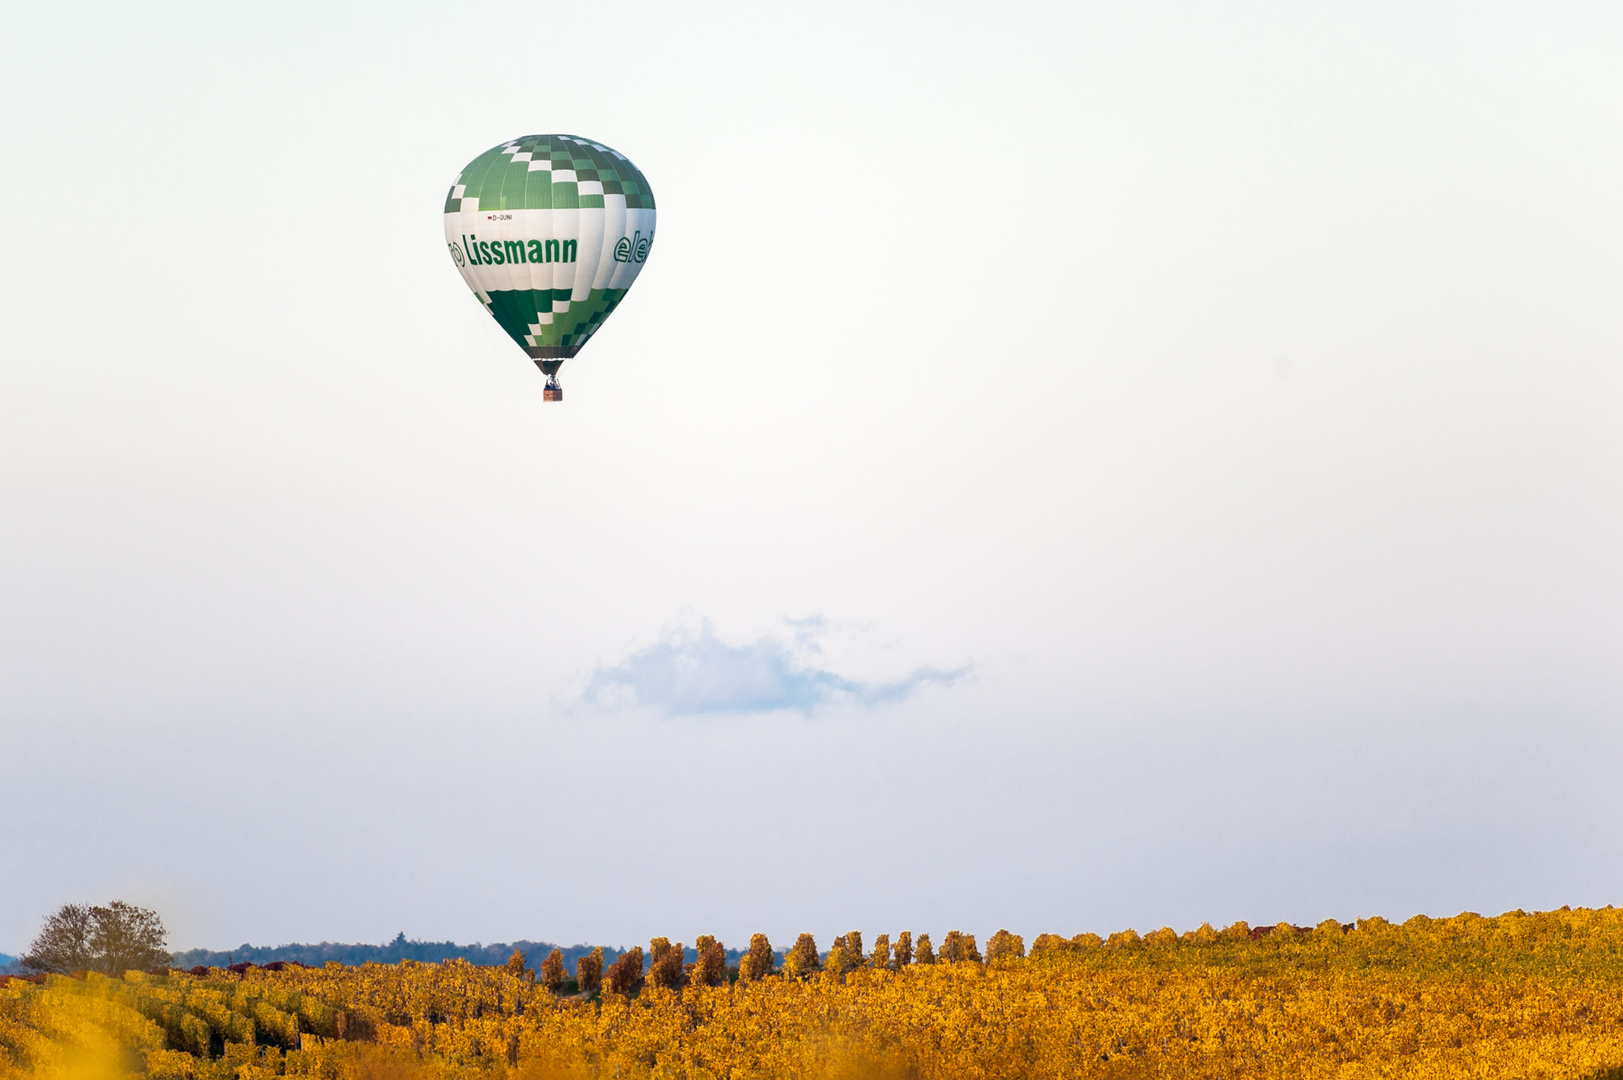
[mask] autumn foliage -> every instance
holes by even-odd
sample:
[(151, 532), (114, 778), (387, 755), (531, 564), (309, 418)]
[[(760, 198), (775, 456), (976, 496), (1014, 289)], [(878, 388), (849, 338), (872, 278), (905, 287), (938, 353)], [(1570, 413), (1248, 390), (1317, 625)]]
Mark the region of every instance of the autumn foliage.
[(1026, 952), (1023, 940), (1019, 935), (1015, 935), (1004, 929), (1000, 929), (987, 942), (986, 961), (990, 963), (1002, 960), (1018, 959), (1024, 957)]
[(685, 949), (681, 943), (672, 944), (661, 937), (653, 941), (653, 959), (647, 978), (651, 986), (669, 989), (674, 989), (680, 986), (684, 975), (684, 963)]
[(629, 996), (640, 986), (643, 980), (644, 955), (641, 947), (635, 947), (621, 954), (609, 968), (605, 976), (605, 988), (608, 993)]
[(803, 979), (820, 970), (821, 964), (815, 941), (812, 935), (804, 933), (799, 935), (794, 945), (784, 957), (783, 970), (785, 975), (792, 978)]
[[(803, 935), (774, 974), (769, 943), (758, 934), (732, 978), (713, 983), (702, 957), (724, 952), (708, 937), (685, 973), (678, 948), (667, 941), (658, 958), (678, 971), (675, 987), (626, 980), (645, 966), (641, 950), (629, 950), (609, 969), (602, 994), (557, 995), (546, 958), (538, 982), (521, 966), (477, 967), (464, 962), (182, 972), (0, 980), (0, 1078), (7, 1080), (495, 1080), (725, 1078), (981, 1080), (1122, 1080), (1126, 1078), (1370, 1080), (1377, 1078), (1609, 1080), (1623, 1075), (1623, 911), (1609, 909), (1412, 919), (1400, 926), (1377, 918), (1305, 928), (1287, 924), (1035, 937), (1028, 953), (1019, 936), (1001, 930), (987, 939), (983, 964), (969, 934), (946, 934), (936, 964), (905, 963), (912, 936), (897, 933), (886, 954), (861, 955), (860, 937), (845, 933), (831, 947), (863, 962), (821, 962), (810, 935)], [(588, 956), (578, 970), (583, 986), (594, 982)]]
[(755, 981), (763, 978), (774, 971), (775, 957), (769, 940), (765, 934), (753, 934), (748, 951), (741, 957), (739, 965), (739, 981), (744, 982)]
[(976, 938), (972, 935), (967, 935), (952, 929), (943, 940), (940, 952), (940, 959), (945, 962), (981, 962), (981, 957), (976, 946)]
[(543, 961), (540, 970), (540, 983), (554, 993), (559, 992), (566, 980), (564, 960), (561, 949), (554, 948)]
[(689, 975), (690, 980), (694, 985), (709, 986), (719, 986), (728, 980), (728, 974), (725, 949), (719, 941), (708, 935), (700, 935), (696, 942), (698, 957)]
[(902, 931), (897, 936), (896, 943), (893, 948), (893, 958), (892, 967), (897, 970), (913, 962), (913, 949), (912, 936), (909, 931)]
[(577, 979), (580, 990), (586, 993), (591, 993), (600, 989), (604, 966), (603, 950), (600, 946), (590, 954), (579, 958), (577, 962)]

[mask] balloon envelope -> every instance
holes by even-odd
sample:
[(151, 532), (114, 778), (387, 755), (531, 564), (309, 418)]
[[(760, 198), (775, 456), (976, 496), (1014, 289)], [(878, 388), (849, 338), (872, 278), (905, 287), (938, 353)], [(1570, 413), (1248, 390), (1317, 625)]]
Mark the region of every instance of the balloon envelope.
[(447, 244), (453, 260), (470, 289), (512, 339), (549, 375), (580, 349), (621, 301), (643, 266), (654, 238), (655, 200), (644, 176), (625, 156), (600, 143), (570, 135), (534, 135), (512, 140), (475, 157), (462, 171), (446, 196), (444, 218)]

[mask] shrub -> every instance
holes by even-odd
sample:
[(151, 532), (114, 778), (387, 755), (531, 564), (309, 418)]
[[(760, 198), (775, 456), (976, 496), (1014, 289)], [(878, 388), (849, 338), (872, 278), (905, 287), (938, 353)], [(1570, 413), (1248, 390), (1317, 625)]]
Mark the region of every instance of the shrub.
[(1176, 931), (1169, 927), (1164, 926), (1159, 929), (1151, 932), (1144, 937), (1145, 944), (1153, 946), (1174, 945), (1179, 939)]

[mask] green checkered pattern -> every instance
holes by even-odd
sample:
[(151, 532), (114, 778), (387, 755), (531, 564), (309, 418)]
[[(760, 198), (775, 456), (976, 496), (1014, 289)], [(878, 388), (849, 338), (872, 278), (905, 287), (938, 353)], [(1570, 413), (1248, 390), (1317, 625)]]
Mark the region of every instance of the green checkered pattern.
[[(591, 290), (586, 300), (569, 304), (570, 289), (549, 290), (493, 291), (481, 298), (502, 329), (534, 359), (572, 357), (600, 326), (629, 290), (623, 289)], [(555, 313), (558, 306), (567, 306), (567, 313)]]
[(447, 194), (444, 213), (453, 213), (463, 208), (462, 199), (476, 199), (469, 207), (484, 210), (548, 209), (604, 207), (604, 194), (623, 194), (628, 209), (655, 208), (654, 196), (643, 174), (624, 156), (604, 145), (569, 135), (531, 135), (496, 146), (469, 163)]
[[(444, 213), (550, 210), (608, 211), (607, 200), (639, 214), (651, 240), (654, 198), (646, 178), (629, 160), (610, 147), (571, 135), (530, 135), (493, 147), (466, 166), (447, 194)], [(628, 288), (587, 289), (583, 299), (571, 301), (571, 288), (507, 289), (470, 280), (480, 301), (514, 341), (549, 372), (563, 359), (574, 356), (620, 302)], [(591, 277), (598, 262), (582, 258), (576, 270)]]

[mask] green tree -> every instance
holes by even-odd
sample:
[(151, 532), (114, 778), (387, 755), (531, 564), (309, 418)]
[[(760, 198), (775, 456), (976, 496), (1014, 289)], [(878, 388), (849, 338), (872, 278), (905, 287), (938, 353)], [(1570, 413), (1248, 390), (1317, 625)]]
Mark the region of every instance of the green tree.
[(794, 945), (784, 957), (784, 973), (789, 977), (804, 978), (821, 969), (821, 965), (815, 941), (811, 934), (805, 933), (799, 935)]
[(550, 991), (555, 994), (559, 992), (565, 982), (566, 974), (562, 950), (555, 947), (542, 962), (540, 973), (540, 981)]

